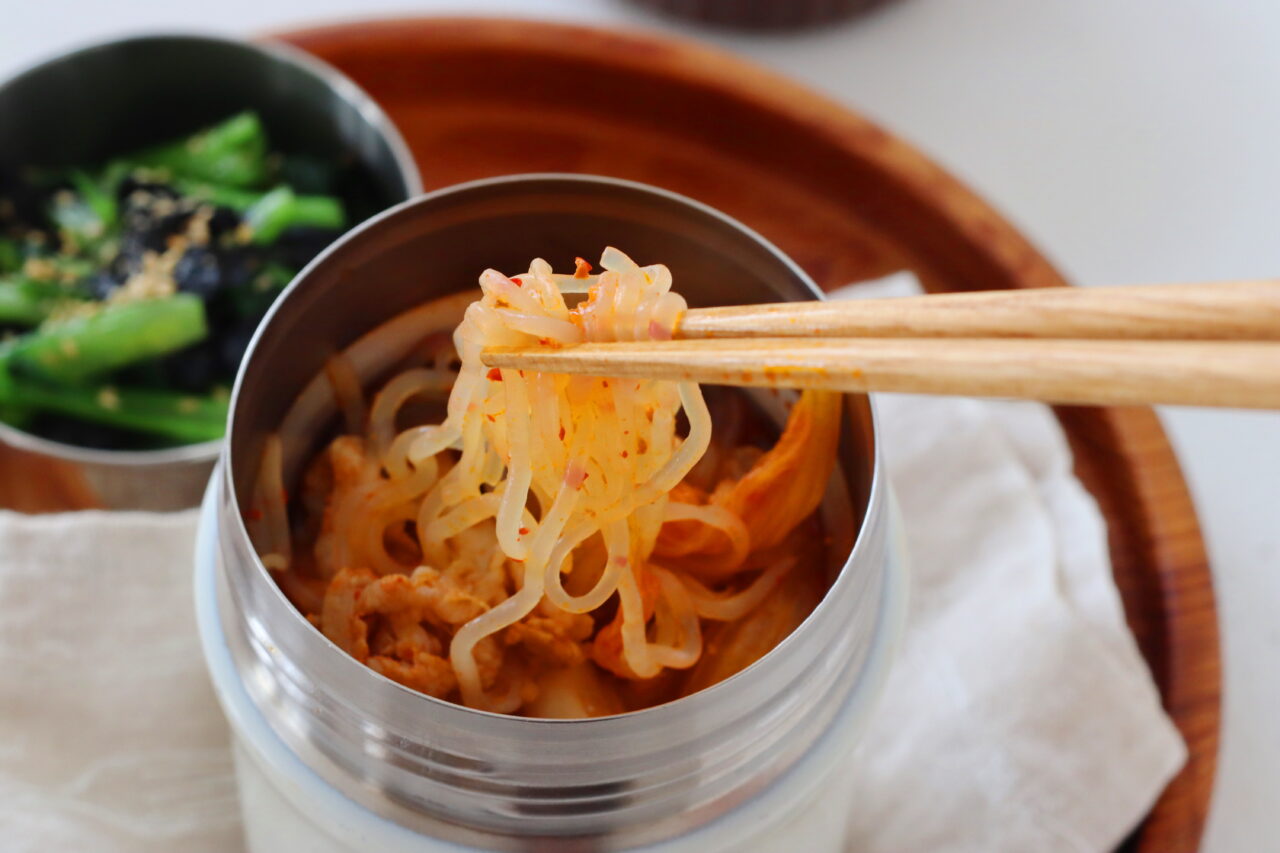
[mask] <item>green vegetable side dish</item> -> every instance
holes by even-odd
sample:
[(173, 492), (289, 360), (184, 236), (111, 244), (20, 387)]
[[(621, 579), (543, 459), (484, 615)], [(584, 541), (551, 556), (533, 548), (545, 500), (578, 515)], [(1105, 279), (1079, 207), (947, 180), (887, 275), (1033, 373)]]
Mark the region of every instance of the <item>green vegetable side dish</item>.
[(149, 449), (221, 438), (226, 418), (228, 389), (257, 323), (295, 273), (348, 226), (348, 213), (340, 194), (344, 178), (342, 163), (273, 151), (258, 115), (246, 111), (186, 138), (154, 146), (90, 167), (39, 169), (0, 164), (0, 421), (63, 443), (110, 449)]

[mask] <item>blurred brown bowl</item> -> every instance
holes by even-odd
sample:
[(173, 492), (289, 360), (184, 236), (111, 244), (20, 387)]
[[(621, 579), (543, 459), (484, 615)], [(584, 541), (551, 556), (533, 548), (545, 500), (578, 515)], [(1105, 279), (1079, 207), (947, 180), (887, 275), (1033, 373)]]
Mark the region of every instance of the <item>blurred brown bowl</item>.
[(637, 3), (672, 15), (718, 25), (756, 30), (773, 30), (796, 29), (834, 22), (885, 4), (890, 0), (632, 0)]

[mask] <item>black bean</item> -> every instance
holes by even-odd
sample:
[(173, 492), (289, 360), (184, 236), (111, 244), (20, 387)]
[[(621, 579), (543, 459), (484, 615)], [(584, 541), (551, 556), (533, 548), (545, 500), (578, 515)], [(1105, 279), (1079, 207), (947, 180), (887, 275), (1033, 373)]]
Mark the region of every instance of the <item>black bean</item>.
[(209, 232), (212, 240), (218, 240), (224, 235), (237, 229), (241, 223), (241, 217), (233, 210), (223, 207), (216, 207), (208, 223)]
[(194, 393), (203, 393), (208, 391), (224, 374), (217, 343), (213, 341), (204, 341), (171, 354), (161, 360), (163, 372), (169, 386), (176, 390)]
[(154, 199), (165, 198), (175, 200), (180, 197), (179, 193), (167, 184), (148, 181), (139, 179), (132, 175), (128, 175), (118, 184), (117, 198), (131, 205), (133, 193), (139, 191), (149, 195)]
[(175, 266), (173, 276), (179, 290), (197, 295), (206, 301), (216, 293), (222, 284), (222, 274), (217, 256), (206, 248), (192, 247), (186, 250)]
[(92, 274), (84, 283), (84, 287), (92, 298), (98, 300), (106, 300), (114, 290), (118, 288), (121, 282), (107, 270), (101, 270)]
[(148, 249), (158, 252), (164, 252), (168, 246), (169, 238), (185, 231), (192, 214), (191, 210), (180, 210), (165, 215), (153, 216), (141, 232), (144, 242)]
[(121, 235), (116, 256), (111, 262), (109, 270), (110, 274), (118, 280), (123, 281), (142, 270), (144, 253), (148, 251), (145, 241), (141, 235), (131, 230), (127, 230)]
[(261, 271), (264, 263), (259, 251), (250, 247), (236, 247), (219, 251), (219, 260), (222, 271), (224, 287), (231, 288), (247, 287)]

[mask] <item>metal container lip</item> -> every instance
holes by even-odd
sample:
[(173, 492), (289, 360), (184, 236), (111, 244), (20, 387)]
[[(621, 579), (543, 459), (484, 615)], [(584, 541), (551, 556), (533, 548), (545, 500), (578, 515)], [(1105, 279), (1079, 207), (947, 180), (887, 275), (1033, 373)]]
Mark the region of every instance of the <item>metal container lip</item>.
[[(847, 555), (841, 561), (841, 569), (820, 601), (804, 620), (770, 651), (731, 677), (691, 694), (659, 705), (612, 715), (581, 719), (539, 718), (489, 712), (428, 696), (383, 676), (355, 660), (310, 623), (286, 598), (252, 547), (253, 572), (272, 589), (269, 593), (284, 603), (292, 619), (305, 626), (327, 651), (373, 680), (392, 687), (435, 713), (457, 721), (476, 720), (511, 731), (547, 729), (568, 726), (605, 730), (623, 721), (638, 718), (677, 721), (680, 715), (700, 706), (714, 704), (717, 698), (803, 640), (832, 605), (837, 588), (855, 582), (846, 568), (858, 562), (869, 547), (869, 521), (887, 489), (880, 445), (880, 424), (873, 398), (867, 396), (872, 442), (867, 505), (857, 523), (857, 532)], [(653, 185), (615, 177), (577, 173), (542, 172), (513, 174), (473, 180), (443, 187), (390, 207), (347, 232), (313, 259), (284, 290), (266, 314), (251, 339), (231, 393), (228, 427), (222, 459), (215, 474), (233, 511), (221, 521), (235, 525), (234, 534), (248, 543), (248, 532), (232, 477), (235, 461), (231, 458), (232, 434), (246, 367), (276, 314), (286, 309), (290, 296), (310, 274), (346, 245), (417, 205), (429, 205), (439, 198), (484, 188), (541, 181), (556, 181), (608, 186), (651, 194), (692, 208), (749, 237), (780, 261), (819, 300), (828, 297), (794, 260), (757, 231), (716, 208), (685, 195)]]
[(0, 441), (13, 447), (70, 462), (110, 466), (146, 468), (184, 462), (210, 462), (217, 459), (222, 444), (221, 440), (150, 450), (108, 450), (65, 444), (40, 437), (0, 422)]
[[(93, 51), (139, 42), (190, 41), (226, 45), (260, 53), (299, 68), (319, 79), (343, 101), (356, 110), (387, 144), (406, 189), (407, 199), (397, 205), (410, 201), (423, 192), (422, 179), (414, 158), (400, 131), (383, 110), (364, 89), (332, 65), (296, 47), (273, 39), (251, 40), (198, 31), (156, 29), (113, 38), (86, 40), (29, 62), (0, 82), (1, 90), (45, 68)], [(212, 462), (217, 459), (225, 439), (151, 450), (109, 450), (77, 446), (46, 439), (0, 421), (0, 441), (16, 448), (70, 462), (107, 466), (148, 468), (188, 462)]]

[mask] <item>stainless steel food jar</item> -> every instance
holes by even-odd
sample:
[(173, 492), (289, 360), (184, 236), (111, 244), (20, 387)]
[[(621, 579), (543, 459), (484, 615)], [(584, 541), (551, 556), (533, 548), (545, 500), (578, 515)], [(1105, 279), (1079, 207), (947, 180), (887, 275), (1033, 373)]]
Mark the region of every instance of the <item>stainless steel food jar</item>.
[[(354, 157), (369, 175), (370, 195), (388, 206), (421, 192), (420, 178), (413, 159), (395, 127), (371, 98), (336, 69), (289, 46), (194, 34), (159, 34), (129, 37), (78, 48), (38, 64), (0, 83), (0, 163), (23, 167), (97, 163), (127, 150), (185, 133), (247, 108), (260, 114), (273, 142), (284, 150), (336, 157)], [(74, 467), (100, 505), (110, 509), (170, 510), (197, 505), (222, 442), (143, 451), (115, 451), (84, 448), (49, 440), (0, 423), (0, 441), (29, 452), (50, 457)]]
[[(426, 301), (470, 287), (486, 266), (515, 272), (539, 255), (559, 266), (614, 244), (643, 263), (664, 262), (692, 306), (819, 298), (806, 274), (762, 238), (707, 206), (651, 187), (604, 178), (538, 175), (491, 179), (448, 188), (394, 208), (350, 233), (305, 269), (261, 326), (236, 385), (228, 446), (207, 492), (197, 552), (197, 606), (205, 652), (221, 701), (234, 729), (248, 839), (253, 850), (780, 850), (833, 851), (842, 849), (851, 753), (860, 725), (881, 685), (904, 608), (901, 563), (871, 405), (866, 397), (849, 397), (839, 467), (822, 510), (831, 545), (833, 583), (824, 600), (790, 637), (752, 666), (718, 685), (666, 705), (612, 717), (584, 720), (541, 720), (487, 714), (430, 698), (383, 678), (333, 646), (285, 599), (251, 548), (240, 514), (253, 480), (260, 448), (331, 354)], [(334, 418), (331, 402), (290, 433), (298, 458), (320, 445)], [(363, 380), (375, 383), (380, 366), (360, 358)]]

